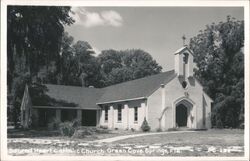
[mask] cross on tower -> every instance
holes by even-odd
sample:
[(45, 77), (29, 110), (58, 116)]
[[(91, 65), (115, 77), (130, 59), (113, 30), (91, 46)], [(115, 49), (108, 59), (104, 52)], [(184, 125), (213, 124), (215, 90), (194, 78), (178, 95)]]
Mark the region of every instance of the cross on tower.
[(184, 34), (182, 37), (183, 42), (183, 46), (185, 46), (185, 42), (186, 38)]

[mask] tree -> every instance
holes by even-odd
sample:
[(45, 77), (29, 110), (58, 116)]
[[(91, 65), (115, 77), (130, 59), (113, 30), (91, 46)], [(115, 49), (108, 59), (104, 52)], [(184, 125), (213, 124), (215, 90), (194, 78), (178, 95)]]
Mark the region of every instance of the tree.
[(219, 127), (237, 127), (243, 122), (244, 118), (244, 55), (242, 51), (242, 47), (244, 46), (244, 22), (235, 20), (235, 19), (228, 16), (226, 22), (220, 22), (219, 24), (215, 24), (207, 25), (204, 31), (201, 30), (199, 34), (190, 40), (190, 47), (194, 53), (194, 60), (198, 68), (195, 72), (196, 77), (199, 79), (204, 86), (207, 93), (211, 96), (214, 101), (214, 105), (212, 111), (212, 125)]
[(113, 82), (113, 80), (110, 80), (110, 74), (112, 70), (117, 68), (117, 69), (122, 67), (121, 62), (121, 56), (119, 52), (115, 50), (109, 49), (111, 50), (103, 50), (99, 56), (97, 57), (98, 61), (98, 63), (100, 66), (100, 72), (101, 78), (100, 83), (103, 87), (106, 86), (111, 85)]
[[(36, 82), (40, 82), (39, 74), (41, 70), (46, 70), (47, 72), (52, 65), (59, 56), (60, 46), (62, 35), (64, 31), (64, 25), (71, 25), (74, 21), (69, 15), (70, 7), (61, 7), (29, 6), (8, 6), (7, 9), (7, 78), (8, 92), (14, 94), (13, 101), (12, 99), (15, 108), (18, 114), (19, 105), (22, 96), (23, 92), (15, 92), (19, 89), (24, 88), (23, 84)], [(18, 94), (16, 93), (22, 93), (22, 94)], [(22, 80), (22, 83), (19, 81)]]
[(11, 102), (8, 102), (8, 104), (13, 104), (13, 109), (11, 109), (11, 114), (13, 118), (13, 120), (10, 120), (14, 122), (15, 127), (17, 127), (17, 123), (20, 119), (20, 109), (24, 92), (25, 86), (28, 83), (30, 83), (30, 77), (29, 73), (26, 73), (18, 77), (16, 77), (13, 81), (13, 87), (11, 91), (12, 94), (13, 92), (13, 96), (12, 100), (7, 100)]
[(92, 86), (99, 87), (99, 66), (96, 59), (93, 55), (95, 53), (89, 43), (85, 41), (77, 41), (76, 44), (73, 45), (74, 55), (78, 65), (78, 69), (77, 74), (78, 72), (78, 77), (80, 78), (82, 86)]
[(80, 85), (80, 83), (78, 73), (78, 68), (79, 68), (77, 59), (75, 58), (73, 44), (74, 38), (71, 36), (66, 32), (63, 34), (62, 41), (60, 58), (58, 61), (57, 72), (58, 76), (56, 77), (59, 79), (58, 84), (67, 85)]
[[(74, 21), (69, 15), (70, 7), (60, 7), (28, 6), (8, 6), (7, 11), (8, 20), (7, 27), (7, 39), (8, 73), (8, 81), (10, 88), (13, 79), (18, 72), (16, 69), (30, 72), (30, 77), (37, 76), (37, 75), (41, 67), (45, 65), (48, 66), (52, 60), (55, 60), (58, 56), (60, 49), (60, 45), (61, 39), (64, 29), (63, 25), (71, 25)], [(16, 61), (20, 60), (18, 67)]]
[(162, 67), (158, 65), (158, 63), (154, 60), (153, 59), (150, 54), (144, 51), (139, 49), (135, 49), (120, 51), (118, 51), (110, 49), (111, 50), (104, 50), (98, 57), (98, 62), (100, 65), (100, 74), (102, 78), (101, 81), (102, 86), (106, 86), (115, 84), (127, 81), (136, 79), (155, 74), (161, 72)]
[[(77, 41), (75, 44), (73, 37), (66, 32), (63, 35), (61, 45), (61, 49), (59, 57), (55, 61), (51, 62), (51, 64), (47, 70), (43, 70), (43, 74), (45, 79), (43, 79), (43, 83), (48, 83), (65, 85), (82, 86), (92, 86), (99, 87), (99, 65), (95, 57), (93, 56), (94, 52), (91, 46), (88, 42), (84, 41)], [(40, 74), (41, 76), (41, 71)]]
[(137, 50), (133, 49), (132, 50), (128, 50), (124, 51), (123, 61), (125, 65), (126, 66), (131, 68), (133, 72), (133, 79), (141, 78), (150, 75), (157, 74), (161, 71), (162, 67), (161, 68), (155, 60), (154, 61), (150, 54), (142, 50), (138, 49)]

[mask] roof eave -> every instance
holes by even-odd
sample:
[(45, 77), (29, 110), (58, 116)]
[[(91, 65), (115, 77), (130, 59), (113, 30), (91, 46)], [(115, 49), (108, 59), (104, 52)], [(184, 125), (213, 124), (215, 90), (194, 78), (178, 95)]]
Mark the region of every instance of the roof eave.
[(191, 50), (186, 46), (184, 47), (183, 47), (180, 49), (174, 52), (174, 55), (181, 53), (182, 51), (186, 49), (187, 50), (193, 55), (194, 55), (193, 51)]
[(96, 107), (90, 108), (84, 108), (77, 106), (78, 107), (73, 107), (59, 106), (32, 106), (33, 108), (38, 109), (50, 108), (51, 109), (66, 109), (79, 110), (77, 109), (84, 110), (98, 110), (101, 109), (97, 107), (95, 108)]
[(99, 102), (95, 104), (99, 105), (104, 104), (115, 103), (128, 101), (139, 100), (143, 99), (147, 99), (147, 97), (139, 97), (135, 98), (127, 99), (116, 100), (104, 102)]

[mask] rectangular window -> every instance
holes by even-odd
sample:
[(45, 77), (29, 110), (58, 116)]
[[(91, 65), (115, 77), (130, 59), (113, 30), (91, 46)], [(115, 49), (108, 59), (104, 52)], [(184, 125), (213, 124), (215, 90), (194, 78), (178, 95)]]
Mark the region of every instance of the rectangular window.
[(138, 120), (138, 107), (134, 107), (134, 121), (137, 122)]
[(105, 121), (108, 121), (108, 106), (105, 106)]
[(122, 121), (122, 105), (119, 104), (118, 107), (118, 122)]

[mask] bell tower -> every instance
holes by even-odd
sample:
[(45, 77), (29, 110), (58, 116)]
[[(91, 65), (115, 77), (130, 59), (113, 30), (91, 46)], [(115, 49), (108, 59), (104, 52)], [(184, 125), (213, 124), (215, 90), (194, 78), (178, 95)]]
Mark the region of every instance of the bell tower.
[(191, 50), (185, 45), (185, 37), (183, 35), (183, 42), (184, 46), (178, 50), (174, 53), (175, 57), (175, 72), (179, 77), (183, 77), (185, 81), (186, 80), (190, 77), (193, 77), (193, 54)]

